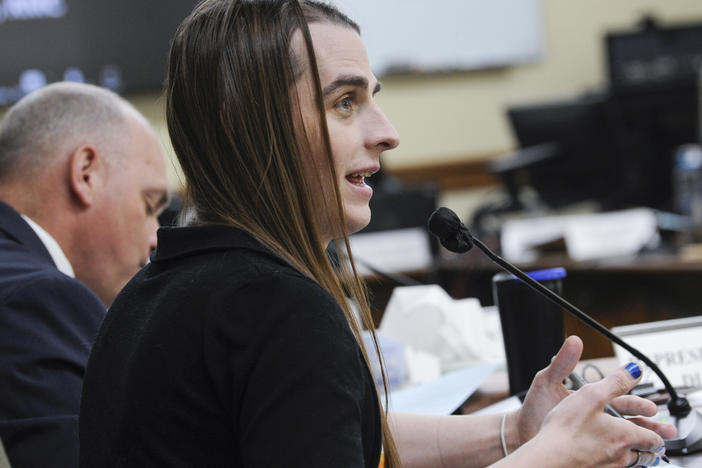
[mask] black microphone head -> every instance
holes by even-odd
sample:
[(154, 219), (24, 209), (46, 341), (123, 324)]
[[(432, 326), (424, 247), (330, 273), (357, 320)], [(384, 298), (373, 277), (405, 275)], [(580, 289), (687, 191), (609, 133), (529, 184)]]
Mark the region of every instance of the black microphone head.
[(464, 225), (453, 211), (445, 207), (440, 207), (432, 213), (428, 221), (428, 228), (431, 233), (439, 238), (441, 245), (452, 252), (461, 253), (465, 253), (473, 247), (473, 240), (468, 228)]

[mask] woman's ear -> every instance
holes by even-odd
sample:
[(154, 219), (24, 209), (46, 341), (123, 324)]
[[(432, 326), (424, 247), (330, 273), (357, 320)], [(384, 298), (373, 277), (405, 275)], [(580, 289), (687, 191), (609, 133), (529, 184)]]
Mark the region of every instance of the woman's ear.
[(103, 164), (95, 148), (89, 145), (81, 145), (71, 154), (69, 170), (70, 186), (72, 192), (80, 203), (87, 207), (92, 205), (96, 195), (96, 191), (101, 181), (101, 173), (100, 169)]

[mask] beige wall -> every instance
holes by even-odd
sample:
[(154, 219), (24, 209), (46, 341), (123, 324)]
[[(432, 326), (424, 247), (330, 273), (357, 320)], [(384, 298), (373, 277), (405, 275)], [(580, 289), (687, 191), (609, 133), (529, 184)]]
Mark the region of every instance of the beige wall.
[(165, 99), (163, 95), (159, 94), (146, 94), (135, 96), (125, 96), (137, 109), (141, 111), (154, 127), (162, 143), (166, 153), (167, 158), (166, 165), (168, 172), (169, 179), (172, 185), (176, 189), (183, 187), (183, 179), (180, 167), (171, 146), (165, 119)]
[(648, 11), (665, 22), (702, 20), (702, 0), (543, 0), (543, 14), (545, 50), (542, 59), (534, 64), (487, 71), (437, 76), (426, 76), (385, 79), (382, 95), (382, 106), (400, 133), (402, 140), (401, 146), (386, 158), (386, 163), (392, 166), (410, 165), (435, 161), (462, 159), (480, 153), (490, 153), (510, 148), (513, 143), (503, 112), (506, 105), (546, 99), (574, 97), (585, 91), (602, 86), (605, 76), (602, 36), (609, 29), (628, 28)]
[[(664, 23), (687, 21), (702, 21), (702, 0), (543, 0), (543, 18), (545, 44), (543, 57), (537, 63), (492, 70), (446, 74), (397, 77), (383, 79), (383, 90), (377, 98), (403, 139), (400, 147), (387, 155), (385, 162), (390, 168), (469, 158), (480, 154), (506, 151), (514, 145), (503, 113), (506, 105), (546, 99), (567, 98), (601, 86), (605, 76), (602, 37), (607, 30), (631, 27), (644, 13), (652, 13)], [(167, 147), (168, 139), (163, 116), (163, 99), (157, 95), (127, 96), (153, 122)], [(170, 164), (172, 181), (178, 186), (175, 164)]]
[[(506, 151), (514, 145), (504, 114), (505, 105), (547, 99), (573, 97), (585, 91), (601, 87), (605, 79), (602, 37), (605, 31), (631, 27), (644, 13), (652, 13), (664, 23), (687, 21), (702, 21), (702, 0), (543, 0), (544, 52), (540, 60), (532, 64), (492, 70), (448, 74), (389, 77), (383, 79), (383, 90), (378, 96), (381, 105), (400, 133), (402, 142), (399, 148), (386, 155), (385, 162), (390, 168), (469, 158), (476, 155)], [(155, 102), (153, 97), (143, 96), (132, 101), (162, 130), (163, 139), (168, 140), (162, 122), (162, 102)]]

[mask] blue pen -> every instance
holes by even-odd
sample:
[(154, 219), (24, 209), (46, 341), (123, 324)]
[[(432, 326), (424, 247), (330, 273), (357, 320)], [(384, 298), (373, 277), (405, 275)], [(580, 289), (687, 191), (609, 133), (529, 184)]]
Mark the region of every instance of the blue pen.
[[(572, 383), (573, 390), (577, 390), (584, 386), (584, 385), (588, 383), (585, 379), (574, 371), (568, 376)], [(604, 408), (605, 412), (615, 417), (622, 418), (624, 417), (621, 414), (609, 404), (606, 404)], [(665, 455), (661, 455), (661, 459), (670, 465), (670, 460)]]

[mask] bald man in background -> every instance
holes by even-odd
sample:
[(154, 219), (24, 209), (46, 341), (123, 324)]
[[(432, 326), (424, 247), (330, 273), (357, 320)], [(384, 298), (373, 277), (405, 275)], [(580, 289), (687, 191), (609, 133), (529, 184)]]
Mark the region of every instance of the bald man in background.
[(78, 441), (77, 422), (82, 380), (91, 346), (107, 308), (124, 284), (144, 265), (156, 242), (157, 216), (168, 202), (168, 186), (163, 155), (158, 139), (144, 117), (127, 102), (109, 91), (90, 85), (58, 82), (28, 95), (11, 108), (0, 123), (0, 437), (13, 467), (78, 467)]

